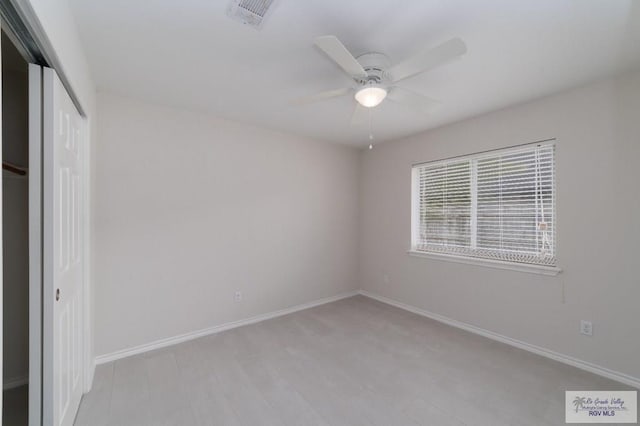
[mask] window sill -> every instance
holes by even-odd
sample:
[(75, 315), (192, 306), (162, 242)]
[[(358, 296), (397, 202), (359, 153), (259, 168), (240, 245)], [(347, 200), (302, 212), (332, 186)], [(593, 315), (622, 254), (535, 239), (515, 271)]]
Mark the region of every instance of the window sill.
[(523, 264), (487, 259), (467, 257), (452, 255), (448, 254), (432, 253), (413, 250), (409, 250), (408, 253), (410, 256), (451, 262), (468, 264), (506, 270), (551, 276), (556, 276), (563, 270), (557, 267), (537, 265)]

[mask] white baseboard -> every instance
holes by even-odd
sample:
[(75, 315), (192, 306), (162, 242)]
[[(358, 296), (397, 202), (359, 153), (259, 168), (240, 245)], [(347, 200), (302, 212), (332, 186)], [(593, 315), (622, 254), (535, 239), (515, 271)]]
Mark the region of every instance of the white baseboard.
[(246, 319), (230, 322), (204, 329), (179, 335), (126, 349), (103, 355), (95, 357), (95, 365), (102, 364), (138, 354), (184, 342), (239, 327), (263, 321), (336, 301), (357, 295), (360, 291), (352, 291), (302, 304), (276, 311), (251, 317)]
[(15, 377), (15, 378), (6, 379), (3, 384), (3, 390), (13, 389), (14, 388), (28, 384), (28, 375), (24, 375), (24, 376)]
[(360, 290), (360, 294), (370, 298), (437, 321), (497, 341), (528, 351), (547, 358), (608, 378), (636, 388), (640, 388), (640, 378), (638, 378), (603, 367), (578, 359), (541, 347), (498, 334), (482, 328), (456, 320), (419, 308), (364, 290)]
[[(360, 290), (322, 299), (245, 319), (231, 322), (192, 332), (164, 339), (103, 355), (97, 356), (92, 366), (94, 371), (97, 365), (191, 340), (239, 327), (263, 321), (339, 300), (359, 294), (370, 298), (469, 332), (525, 350), (539, 355), (640, 389), (640, 379), (629, 375), (612, 370), (538, 346), (515, 339), (466, 323), (379, 295), (364, 290)], [(4, 383), (4, 389), (20, 386), (27, 383), (28, 378), (20, 378), (24, 381), (17, 380)]]
[(95, 359), (91, 359), (93, 360), (89, 361), (89, 366), (88, 370), (89, 370), (86, 375), (86, 380), (84, 389), (84, 393), (89, 393), (92, 388), (93, 384), (93, 380), (95, 376), (96, 363)]

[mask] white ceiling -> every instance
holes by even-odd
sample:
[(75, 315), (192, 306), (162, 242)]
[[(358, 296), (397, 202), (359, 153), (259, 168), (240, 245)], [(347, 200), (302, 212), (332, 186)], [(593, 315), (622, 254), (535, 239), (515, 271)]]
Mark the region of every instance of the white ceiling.
[(368, 125), (349, 126), (355, 100), (349, 96), (304, 106), (290, 105), (291, 100), (305, 95), (349, 85), (351, 80), (312, 44), (316, 36), (331, 34), (338, 36), (354, 55), (372, 51), (386, 53), (394, 64), (419, 51), (458, 35), (467, 43), (468, 53), (457, 61), (405, 81), (401, 85), (444, 102), (428, 116), (387, 101), (373, 110), (373, 129), (376, 142), (393, 139), (542, 96), (640, 66), (640, 1), (626, 0), (348, 0), (278, 0), (259, 32), (226, 17), (229, 0), (164, 0), (142, 1), (121, 0), (99, 1), (71, 0), (84, 46), (98, 89), (169, 105), (214, 113), (226, 118), (326, 140), (358, 146), (368, 145)]

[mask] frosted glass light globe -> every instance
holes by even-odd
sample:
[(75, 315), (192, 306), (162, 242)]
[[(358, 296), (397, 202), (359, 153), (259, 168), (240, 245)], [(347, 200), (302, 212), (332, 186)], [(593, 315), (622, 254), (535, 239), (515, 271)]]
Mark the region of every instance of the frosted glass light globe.
[(361, 89), (355, 93), (355, 98), (359, 104), (365, 107), (370, 108), (374, 107), (380, 104), (385, 98), (388, 92), (383, 88), (376, 86), (370, 86)]

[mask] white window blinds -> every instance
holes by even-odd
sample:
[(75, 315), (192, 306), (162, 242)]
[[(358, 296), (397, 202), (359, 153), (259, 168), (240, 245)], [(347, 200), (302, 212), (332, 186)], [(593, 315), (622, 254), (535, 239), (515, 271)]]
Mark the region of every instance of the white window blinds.
[(459, 158), (413, 166), (413, 250), (475, 257), (521, 263), (555, 266), (555, 147), (553, 142), (545, 142)]

